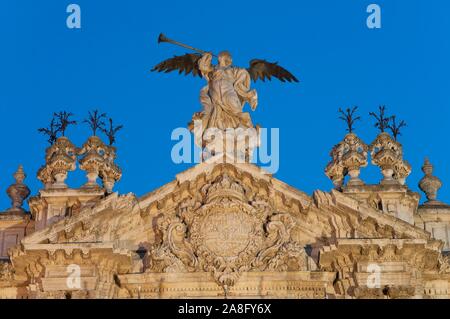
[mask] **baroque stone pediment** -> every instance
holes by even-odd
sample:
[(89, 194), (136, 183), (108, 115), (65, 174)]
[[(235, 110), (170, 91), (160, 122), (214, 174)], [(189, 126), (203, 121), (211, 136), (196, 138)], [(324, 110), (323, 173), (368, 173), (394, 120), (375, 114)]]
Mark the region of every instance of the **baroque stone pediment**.
[[(94, 249), (95, 243), (109, 244), (110, 248), (101, 250), (101, 256), (107, 256), (114, 265), (128, 257), (128, 267), (111, 266), (120, 278), (128, 278), (134, 282), (142, 277), (157, 278), (179, 274), (190, 276), (205, 274), (223, 290), (225, 295), (241, 287), (240, 278), (257, 278), (266, 274), (279, 273), (282, 279), (287, 274), (306, 273), (331, 273), (340, 270), (324, 265), (323, 247), (332, 247), (343, 240), (405, 240), (414, 239), (426, 243), (430, 242), (430, 234), (380, 210), (364, 201), (360, 201), (346, 194), (334, 190), (330, 192), (317, 191), (310, 196), (274, 178), (255, 165), (245, 164), (238, 165), (211, 163), (203, 163), (177, 175), (177, 179), (138, 199), (132, 194), (120, 196), (115, 193), (100, 199), (93, 205), (81, 207), (71, 215), (28, 236), (11, 253), (18, 274), (25, 276), (41, 276), (52, 269), (52, 256), (62, 256), (58, 268), (72, 261), (73, 247), (77, 245), (85, 247), (82, 251), (75, 250), (82, 258), (88, 273), (95, 264), (89, 261), (90, 256), (98, 255), (98, 247)], [(341, 245), (338, 255), (345, 259), (345, 245)], [(43, 198), (35, 197), (32, 205), (37, 205)], [(138, 251), (144, 251), (145, 255), (139, 257)], [(128, 289), (138, 289), (134, 283)]]

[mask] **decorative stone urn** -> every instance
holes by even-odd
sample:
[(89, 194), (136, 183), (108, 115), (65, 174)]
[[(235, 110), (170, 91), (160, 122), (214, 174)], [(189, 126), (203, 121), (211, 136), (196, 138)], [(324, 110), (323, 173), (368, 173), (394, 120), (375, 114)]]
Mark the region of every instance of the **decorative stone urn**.
[(53, 188), (51, 189), (60, 188), (67, 188), (65, 181), (67, 177), (68, 171), (73, 171), (76, 167), (76, 148), (67, 137), (62, 136), (57, 139), (53, 145), (46, 149), (46, 164), (39, 169), (37, 176), (40, 181), (44, 183), (46, 189)]
[(30, 190), (23, 182), (26, 176), (23, 169), (21, 164), (18, 169), (13, 176), (14, 176), (16, 182), (7, 188), (7, 193), (11, 200), (12, 205), (8, 212), (24, 212), (24, 209), (22, 207), (24, 200), (30, 195)]
[(380, 167), (383, 178), (380, 184), (404, 184), (407, 176), (409, 176), (412, 167), (405, 161), (403, 161), (402, 145), (391, 138), (389, 134), (385, 132), (381, 132), (369, 147), (370, 152), (372, 159), (372, 163)]
[(351, 186), (364, 185), (364, 182), (359, 177), (361, 167), (366, 167), (368, 163), (367, 157), (368, 147), (364, 142), (353, 133), (348, 133), (341, 142), (334, 146), (330, 154), (332, 159), (325, 169), (325, 174), (330, 178), (337, 189), (340, 189), (343, 185), (345, 176), (349, 175), (351, 177), (346, 185)]
[(426, 175), (420, 180), (419, 184), (419, 188), (426, 194), (427, 200), (426, 204), (430, 205), (431, 204), (440, 204), (440, 202), (436, 200), (437, 198), (437, 194), (438, 190), (442, 187), (442, 181), (437, 177), (432, 175), (433, 171), (433, 165), (429, 161), (426, 157), (423, 165), (422, 170)]
[(122, 174), (120, 169), (114, 162), (116, 155), (116, 151), (115, 147), (105, 145), (99, 137), (95, 136), (91, 136), (84, 144), (82, 148), (79, 150), (78, 155), (82, 157), (79, 159), (80, 169), (87, 171), (87, 183), (82, 187), (89, 189), (96, 189), (100, 188), (97, 182), (97, 178), (101, 178), (106, 192), (111, 194), (115, 182), (120, 179)]
[(77, 155), (80, 156), (79, 161), (79, 165), (80, 169), (86, 171), (87, 178), (87, 182), (83, 186), (83, 188), (101, 188), (97, 183), (97, 179), (99, 176), (100, 167), (104, 164), (104, 157), (106, 150), (106, 146), (100, 138), (96, 136), (91, 136), (83, 145), (81, 149), (78, 151)]

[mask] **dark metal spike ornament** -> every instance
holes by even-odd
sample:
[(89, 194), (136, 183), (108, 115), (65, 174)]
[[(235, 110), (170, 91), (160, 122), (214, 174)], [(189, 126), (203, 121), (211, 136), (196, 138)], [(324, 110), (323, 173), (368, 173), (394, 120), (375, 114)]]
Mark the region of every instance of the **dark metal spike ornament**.
[(346, 131), (349, 133), (353, 133), (354, 129), (354, 125), (356, 121), (361, 120), (361, 116), (354, 117), (355, 114), (358, 108), (359, 107), (355, 106), (351, 109), (347, 108), (345, 112), (341, 108), (337, 111), (343, 115), (338, 117), (347, 123), (347, 127)]
[(113, 123), (113, 119), (111, 118), (109, 118), (109, 127), (108, 129), (104, 128), (102, 128), (102, 130), (109, 140), (109, 145), (113, 145), (115, 143), (116, 139), (116, 134), (119, 130), (123, 129), (123, 125), (114, 126)]
[(379, 113), (378, 115), (373, 112), (370, 112), (369, 115), (374, 117), (376, 120), (376, 124), (375, 122), (374, 126), (379, 129), (381, 133), (385, 132), (389, 125), (390, 117), (385, 116), (386, 107), (383, 105), (381, 106), (379, 106)]
[(55, 117), (53, 117), (48, 128), (40, 128), (39, 127), (38, 132), (48, 136), (48, 141), (50, 145), (53, 145), (55, 142), (58, 136), (57, 136), (59, 132), (58, 126), (55, 121)]
[(87, 123), (90, 127), (94, 136), (96, 136), (97, 130), (103, 130), (105, 124), (102, 120), (106, 117), (106, 113), (99, 114), (99, 113), (98, 109), (93, 111), (89, 111), (88, 115), (89, 114), (88, 118), (83, 121), (83, 123)]
[(391, 131), (395, 141), (397, 141), (398, 137), (398, 136), (402, 135), (400, 131), (401, 129), (402, 128), (407, 126), (405, 121), (403, 120), (399, 121), (401, 122), (397, 124), (396, 120), (396, 116), (394, 115), (395, 116), (391, 116), (389, 125), (388, 126), (388, 127)]
[(61, 111), (57, 113), (54, 113), (54, 116), (57, 120), (57, 127), (59, 131), (60, 131), (62, 136), (65, 136), (65, 132), (69, 125), (75, 125), (78, 123), (74, 120), (70, 120), (70, 118), (75, 115), (71, 112)]

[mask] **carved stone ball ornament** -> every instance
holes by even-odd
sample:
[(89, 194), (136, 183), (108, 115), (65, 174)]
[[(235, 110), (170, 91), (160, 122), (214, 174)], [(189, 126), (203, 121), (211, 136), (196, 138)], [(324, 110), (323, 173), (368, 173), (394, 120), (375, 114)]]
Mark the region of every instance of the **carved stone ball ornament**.
[(160, 243), (156, 244), (149, 252), (150, 264), (148, 271), (155, 272), (184, 272), (203, 271), (210, 272), (218, 284), (226, 291), (235, 284), (242, 272), (256, 270), (277, 270), (281, 271), (306, 269), (308, 257), (303, 247), (291, 241), (290, 232), (295, 223), (292, 217), (288, 214), (274, 212), (269, 203), (253, 203), (248, 200), (248, 191), (246, 187), (226, 173), (222, 173), (212, 182), (202, 187), (199, 198), (192, 198), (181, 203), (175, 214), (164, 216), (159, 222), (158, 228), (162, 234)]
[(37, 176), (40, 181), (44, 183), (46, 189), (51, 188), (67, 188), (65, 181), (67, 177), (68, 171), (73, 171), (76, 167), (76, 148), (67, 137), (63, 136), (57, 139), (54, 144), (47, 148), (45, 160), (46, 160), (46, 164), (39, 169)]

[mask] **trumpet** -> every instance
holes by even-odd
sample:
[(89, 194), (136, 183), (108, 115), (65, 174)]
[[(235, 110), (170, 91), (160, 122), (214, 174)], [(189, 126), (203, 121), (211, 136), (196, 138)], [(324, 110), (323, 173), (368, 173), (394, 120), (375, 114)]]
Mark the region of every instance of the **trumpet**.
[(206, 51), (199, 49), (193, 47), (182, 43), (171, 39), (167, 37), (162, 33), (161, 33), (158, 38), (158, 44), (165, 42), (173, 44), (190, 50), (203, 54), (208, 53), (212, 54), (212, 56), (217, 57), (216, 55)]

